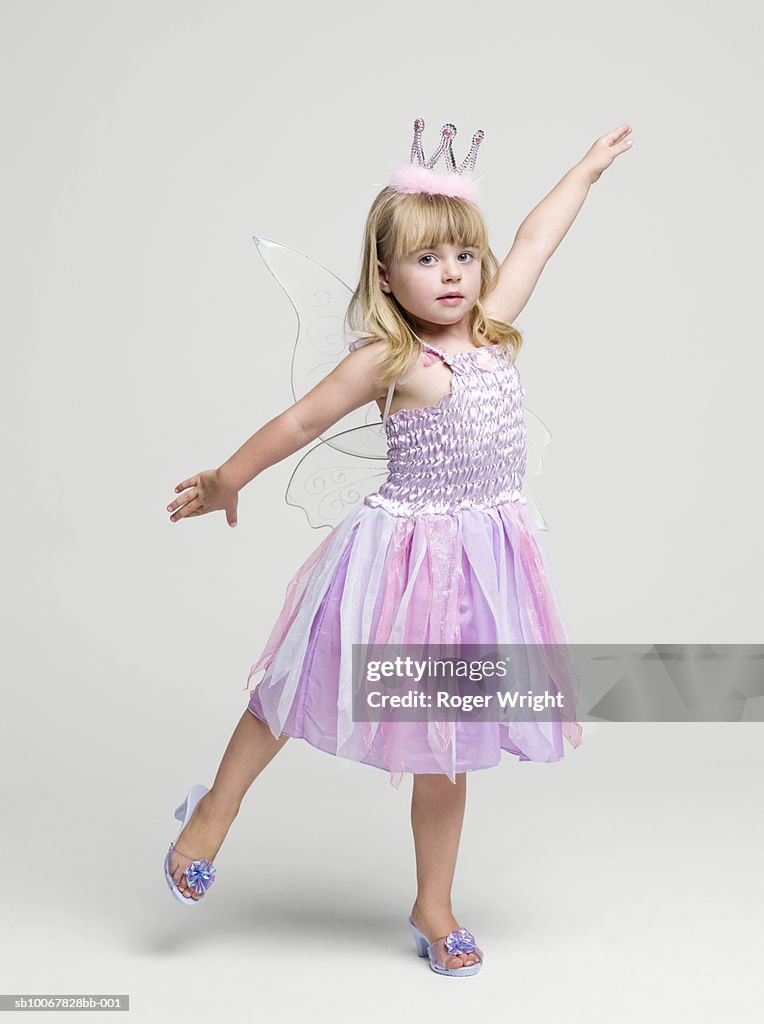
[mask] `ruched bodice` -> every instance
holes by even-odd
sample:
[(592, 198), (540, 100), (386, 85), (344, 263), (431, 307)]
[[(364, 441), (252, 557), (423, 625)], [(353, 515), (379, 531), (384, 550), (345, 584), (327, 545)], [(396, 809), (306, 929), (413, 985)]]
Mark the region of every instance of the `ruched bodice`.
[(423, 348), (448, 365), (451, 371), (451, 390), (436, 406), (402, 409), (384, 418), (388, 447), (388, 477), (378, 490), (364, 498), (365, 505), (382, 507), (395, 516), (450, 513), (462, 509), (488, 508), (511, 501), (527, 501), (521, 491), (526, 465), (526, 434), (522, 404), (525, 392), (518, 371), (498, 348), (477, 346), (473, 351), (447, 353), (423, 343)]

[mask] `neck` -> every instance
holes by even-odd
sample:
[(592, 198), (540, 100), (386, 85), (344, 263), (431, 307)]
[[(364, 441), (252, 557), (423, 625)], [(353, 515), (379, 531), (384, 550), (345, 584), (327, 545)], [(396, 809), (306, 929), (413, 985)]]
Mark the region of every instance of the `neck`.
[(456, 347), (474, 344), (469, 327), (468, 318), (466, 317), (454, 324), (440, 325), (432, 323), (416, 322), (412, 330), (415, 336), (420, 340), (439, 347), (448, 346)]

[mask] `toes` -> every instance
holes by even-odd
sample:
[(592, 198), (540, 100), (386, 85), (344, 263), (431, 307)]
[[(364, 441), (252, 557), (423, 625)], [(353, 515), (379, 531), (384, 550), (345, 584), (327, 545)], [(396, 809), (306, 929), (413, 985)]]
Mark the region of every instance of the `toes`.
[(186, 882), (184, 880), (183, 886), (179, 887), (182, 894), (184, 898), (195, 901), (202, 898), (202, 894), (198, 894), (187, 886)]
[[(169, 872), (175, 884), (183, 896), (188, 899), (201, 899), (204, 893), (196, 893), (189, 888), (185, 872), (190, 863), (189, 858), (173, 853), (170, 860), (169, 867)], [(173, 871), (173, 863), (177, 864)]]
[(181, 884), (177, 885), (184, 898), (196, 900), (203, 898), (203, 893), (198, 893), (189, 886), (187, 878), (185, 874), (183, 874)]
[(178, 865), (174, 871), (170, 870), (171, 877), (172, 877), (175, 884), (182, 894), (187, 897), (189, 893), (187, 886), (187, 881), (185, 873), (185, 869), (178, 860)]
[(177, 886), (184, 898), (191, 899), (201, 899), (203, 894), (197, 893), (189, 887), (187, 878), (185, 873), (182, 869), (180, 872), (180, 880), (176, 881)]
[(470, 966), (478, 962), (478, 958), (473, 954), (454, 954), (449, 959), (446, 967), (453, 968), (459, 968), (465, 966)]

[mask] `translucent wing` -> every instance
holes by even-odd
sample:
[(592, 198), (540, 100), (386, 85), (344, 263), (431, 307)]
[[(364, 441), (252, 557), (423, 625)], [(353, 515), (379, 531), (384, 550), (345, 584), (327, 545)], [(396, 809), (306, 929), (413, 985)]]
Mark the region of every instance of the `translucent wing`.
[(543, 475), (543, 455), (545, 447), (552, 441), (552, 435), (544, 423), (526, 407), (524, 407), (524, 417), (526, 426), (527, 442), (527, 452), (526, 471), (523, 484), (523, 492), (527, 501), (527, 508), (540, 530), (548, 531), (549, 527), (542, 514), (535, 495), (535, 484), (532, 479)]
[[(285, 496), (287, 503), (303, 509), (311, 526), (316, 529), (336, 526), (350, 509), (368, 494), (376, 491), (387, 475), (387, 443), (378, 406), (371, 404), (352, 411), (335, 423), (301, 459), (290, 477)], [(297, 333), (292, 356), (291, 385), (294, 398), (298, 400), (323, 379), (345, 356), (354, 337), (346, 328), (346, 310), (353, 291), (337, 276), (303, 253), (259, 236), (253, 236), (258, 250), (266, 265), (287, 294), (297, 316)]]
[(363, 425), (333, 436), (311, 448), (300, 461), (291, 476), (286, 493), (286, 503), (303, 508), (313, 529), (336, 526), (350, 509), (367, 495), (377, 490), (387, 477), (387, 457), (374, 454), (380, 445), (387, 446), (381, 424)]
[[(347, 354), (349, 344), (355, 337), (346, 330), (346, 312), (352, 293), (350, 287), (338, 277), (308, 256), (289, 247), (258, 236), (253, 236), (257, 248), (266, 265), (286, 293), (295, 310), (297, 318), (297, 333), (292, 355), (291, 386), (295, 400), (299, 400), (323, 379)], [(331, 435), (340, 434), (354, 427), (372, 424), (380, 419), (379, 410), (373, 402), (369, 405), (350, 412), (330, 428)], [(387, 446), (383, 443), (380, 454), (384, 457)], [(378, 432), (377, 437), (383, 441), (384, 437)]]
[[(349, 413), (331, 427), (299, 461), (289, 480), (285, 496), (287, 503), (303, 509), (312, 528), (335, 527), (353, 506), (378, 489), (387, 475), (387, 442), (377, 404), (371, 403)], [(353, 292), (348, 285), (325, 267), (301, 252), (260, 236), (253, 236), (259, 253), (270, 271), (286, 293), (297, 315), (297, 333), (292, 355), (291, 386), (295, 400), (299, 400), (326, 376), (345, 356), (354, 337), (346, 328), (346, 311)], [(527, 466), (524, 488), (529, 512), (541, 530), (549, 530), (534, 496), (530, 478), (543, 473), (543, 450), (551, 440), (551, 434), (539, 418), (526, 408)]]

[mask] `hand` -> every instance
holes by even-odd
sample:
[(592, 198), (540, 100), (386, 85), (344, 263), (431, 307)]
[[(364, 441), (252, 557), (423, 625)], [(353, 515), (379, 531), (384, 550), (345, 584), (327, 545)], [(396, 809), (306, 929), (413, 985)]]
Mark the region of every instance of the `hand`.
[(579, 165), (586, 173), (591, 183), (596, 182), (604, 170), (610, 166), (617, 156), (631, 148), (632, 141), (625, 138), (631, 133), (631, 128), (628, 124), (624, 124), (596, 140), (590, 149), (582, 159)]
[(234, 528), (237, 524), (238, 490), (224, 483), (218, 469), (202, 472), (176, 485), (175, 492), (184, 492), (167, 506), (167, 511), (174, 512), (169, 519), (174, 522), (182, 518), (198, 516), (218, 510), (224, 510), (228, 524)]

